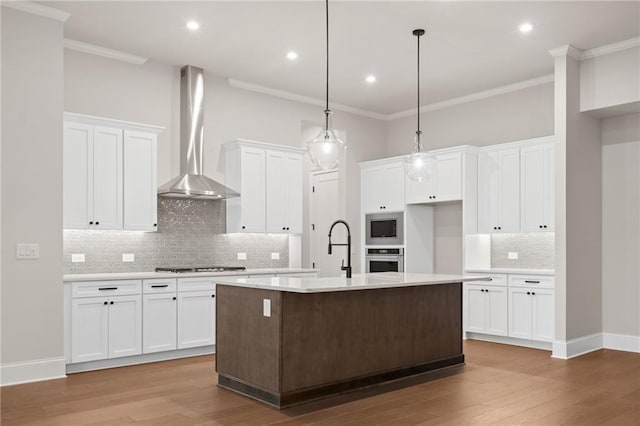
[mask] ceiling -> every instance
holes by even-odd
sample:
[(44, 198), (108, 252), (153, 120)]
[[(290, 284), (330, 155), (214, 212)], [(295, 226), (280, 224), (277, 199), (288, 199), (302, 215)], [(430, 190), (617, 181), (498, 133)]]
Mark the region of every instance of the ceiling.
[[(547, 50), (570, 43), (580, 49), (588, 49), (640, 36), (640, 2), (589, 2), (514, 2), (330, 1), (330, 94), (332, 102), (386, 115), (416, 107), (416, 39), (410, 32), (416, 28), (426, 28), (427, 34), (421, 40), (421, 80), (423, 105), (530, 79), (552, 73), (553, 61)], [(191, 64), (205, 68), (207, 72), (266, 87), (320, 99), (324, 98), (325, 59), (324, 1), (229, 1), (188, 2), (154, 1), (133, 2), (97, 1), (46, 2), (46, 5), (70, 12), (71, 16), (65, 24), (65, 37), (146, 57), (152, 60), (176, 66)], [(528, 20), (535, 26), (529, 34), (520, 34), (517, 26)], [(197, 20), (202, 26), (196, 33), (184, 28), (188, 20)], [(284, 57), (289, 50), (298, 51), (299, 57), (294, 63)], [(375, 74), (378, 82), (368, 85), (364, 80), (367, 74)]]

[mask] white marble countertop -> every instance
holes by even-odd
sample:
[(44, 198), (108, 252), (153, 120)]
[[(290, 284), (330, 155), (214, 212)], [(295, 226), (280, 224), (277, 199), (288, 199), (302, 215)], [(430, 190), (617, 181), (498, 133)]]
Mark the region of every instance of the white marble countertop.
[(535, 275), (548, 275), (552, 276), (555, 275), (555, 271), (552, 269), (529, 269), (507, 268), (492, 268), (488, 269), (467, 269), (464, 273), (482, 273), (505, 274), (512, 274)]
[(208, 277), (213, 276), (228, 277), (254, 275), (288, 274), (303, 273), (317, 273), (318, 269), (292, 268), (265, 268), (261, 269), (247, 269), (243, 271), (207, 272), (194, 272), (184, 273), (162, 272), (141, 272), (117, 273), (70, 274), (62, 275), (65, 283), (89, 281), (132, 280), (166, 278)]
[(389, 288), (444, 284), (472, 281), (486, 281), (490, 278), (467, 275), (454, 275), (386, 272), (384, 273), (356, 274), (350, 279), (342, 277), (318, 278), (276, 277), (260, 277), (250, 278), (222, 279), (216, 283), (221, 284), (242, 287), (300, 293), (311, 293)]

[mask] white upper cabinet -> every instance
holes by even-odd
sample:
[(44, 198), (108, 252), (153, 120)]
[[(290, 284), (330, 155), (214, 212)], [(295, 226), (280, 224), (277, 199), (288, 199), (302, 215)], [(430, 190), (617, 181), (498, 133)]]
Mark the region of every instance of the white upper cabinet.
[(237, 140), (226, 144), (226, 185), (240, 193), (240, 197), (227, 199), (227, 233), (302, 233), (303, 189), (303, 150), (301, 149), (244, 140)]
[(428, 166), (432, 172), (424, 182), (417, 182), (407, 177), (406, 180), (406, 203), (409, 204), (440, 202), (462, 200), (462, 154), (461, 152), (446, 154), (437, 154)]
[(362, 164), (362, 201), (363, 213), (399, 211), (403, 211), (405, 203), (405, 176), (404, 169), (400, 160), (395, 159), (390, 161), (379, 164), (366, 165)]
[(520, 228), (520, 148), (508, 148), (481, 152), (478, 157), (478, 228), (480, 233), (519, 232)]
[(65, 229), (142, 230), (154, 230), (156, 222), (156, 137), (161, 128), (75, 114), (65, 113), (63, 153), (63, 225)]
[(522, 147), (521, 150), (521, 232), (541, 232), (554, 230), (554, 221), (555, 207), (554, 200), (555, 192), (554, 185), (554, 147), (552, 142), (541, 145)]
[(124, 131), (124, 228), (129, 230), (152, 231), (157, 228), (157, 134), (133, 131)]

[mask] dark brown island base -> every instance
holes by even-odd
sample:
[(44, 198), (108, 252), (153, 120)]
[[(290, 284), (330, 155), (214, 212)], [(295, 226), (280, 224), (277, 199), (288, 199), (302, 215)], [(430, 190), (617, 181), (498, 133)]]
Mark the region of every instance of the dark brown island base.
[(463, 364), (462, 335), (462, 281), (482, 280), (475, 277), (423, 274), (384, 273), (360, 275), (348, 280), (343, 278), (256, 278), (218, 284), (216, 291), (217, 304), (216, 361), (218, 385), (279, 408), (283, 408), (446, 367)]

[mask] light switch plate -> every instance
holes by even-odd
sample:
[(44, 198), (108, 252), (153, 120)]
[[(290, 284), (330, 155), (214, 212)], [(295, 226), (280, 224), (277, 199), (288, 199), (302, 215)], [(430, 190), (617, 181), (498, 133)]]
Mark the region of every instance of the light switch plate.
[(271, 255), (271, 259), (274, 260), (279, 260), (280, 258), (280, 253), (278, 252), (272, 252)]
[(34, 244), (28, 243), (18, 243), (16, 247), (16, 259), (39, 259), (39, 244), (35, 243)]
[(85, 254), (83, 253), (79, 253), (81, 254), (71, 254), (71, 262), (74, 263), (80, 263), (85, 262)]
[(518, 252), (508, 252), (508, 259), (513, 260), (517, 260), (518, 258)]
[(238, 252), (237, 255), (237, 260), (247, 260), (247, 254), (244, 252)]
[(133, 262), (135, 261), (135, 257), (134, 253), (123, 253), (122, 256), (122, 262)]
[(263, 299), (263, 316), (266, 317), (271, 317), (271, 300), (269, 299)]

